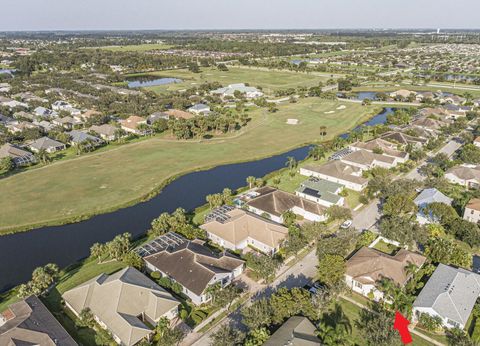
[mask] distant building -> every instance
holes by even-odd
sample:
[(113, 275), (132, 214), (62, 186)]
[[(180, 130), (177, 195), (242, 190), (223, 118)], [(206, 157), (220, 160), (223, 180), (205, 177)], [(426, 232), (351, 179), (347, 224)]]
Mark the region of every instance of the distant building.
[(202, 114), (204, 115), (210, 113), (210, 108), (208, 105), (202, 104), (198, 103), (200, 104), (196, 104), (188, 109), (188, 111), (194, 114), (198, 115)]
[(453, 167), (447, 170), (445, 174), (445, 178), (451, 183), (458, 184), (471, 189), (476, 189), (480, 188), (480, 166), (472, 166), (463, 165), (459, 166)]
[(147, 123), (146, 119), (142, 117), (133, 115), (125, 119), (119, 121), (122, 129), (127, 132), (132, 133), (138, 135), (144, 135), (149, 131), (145, 129), (142, 129), (140, 125), (146, 125)]
[(217, 89), (212, 91), (211, 93), (225, 97), (229, 96), (230, 97), (234, 97), (235, 93), (238, 92), (242, 94), (247, 98), (257, 98), (263, 96), (263, 92), (259, 91), (257, 88), (248, 86), (242, 83), (238, 83), (240, 84), (231, 84), (226, 87)]

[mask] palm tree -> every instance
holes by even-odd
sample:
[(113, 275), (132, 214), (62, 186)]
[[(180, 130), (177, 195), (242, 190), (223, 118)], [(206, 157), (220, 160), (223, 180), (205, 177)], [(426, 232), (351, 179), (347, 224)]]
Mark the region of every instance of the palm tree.
[(298, 164), (297, 163), (296, 159), (293, 157), (287, 157), (287, 161), (285, 165), (292, 171), (296, 168)]
[(316, 145), (312, 147), (311, 147), (309, 151), (308, 156), (313, 158), (316, 161), (321, 159), (325, 157), (326, 153), (325, 147), (322, 145)]
[(320, 126), (320, 135), (322, 138), (323, 139), (324, 139), (327, 133), (327, 127), (325, 126)]
[(246, 179), (247, 184), (248, 184), (250, 189), (252, 189), (254, 184), (255, 184), (256, 178), (253, 176), (248, 176)]
[(49, 155), (45, 149), (40, 149), (35, 155), (38, 160), (44, 164), (51, 162), (51, 159)]

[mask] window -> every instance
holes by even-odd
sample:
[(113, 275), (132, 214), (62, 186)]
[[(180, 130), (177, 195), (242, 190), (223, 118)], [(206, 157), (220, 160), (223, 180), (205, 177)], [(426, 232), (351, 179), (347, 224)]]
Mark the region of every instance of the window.
[(364, 288), (362, 287), (364, 286), (360, 283), (356, 281), (354, 281), (354, 286), (360, 289)]

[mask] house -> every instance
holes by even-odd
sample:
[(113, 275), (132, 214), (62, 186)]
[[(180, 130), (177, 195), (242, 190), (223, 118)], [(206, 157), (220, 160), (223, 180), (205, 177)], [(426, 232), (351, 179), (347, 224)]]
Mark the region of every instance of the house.
[(24, 108), (28, 108), (28, 104), (14, 100), (4, 97), (0, 96), (0, 105), (7, 107), (11, 108), (10, 109), (19, 107)]
[(199, 305), (209, 302), (212, 296), (207, 292), (207, 288), (219, 282), (222, 287), (227, 286), (243, 272), (244, 262), (238, 258), (226, 252), (218, 254), (213, 252), (199, 241), (190, 241), (179, 235), (173, 232), (169, 232), (136, 249), (136, 252), (144, 259), (148, 272), (159, 272), (162, 276), (167, 277), (182, 286), (182, 292), (191, 299), (194, 304)]
[(327, 219), (326, 212), (326, 208), (316, 203), (293, 194), (270, 187), (267, 186), (256, 190), (258, 196), (250, 200), (246, 204), (248, 210), (258, 215), (264, 216), (268, 215), (269, 218), (274, 221), (280, 223), (284, 223), (283, 215), (285, 212), (290, 211), (299, 216), (309, 221), (322, 222)]
[(435, 271), (425, 285), (413, 304), (413, 316), (416, 321), (423, 312), (432, 316), (439, 316), (442, 320), (442, 326), (449, 328), (458, 328), (463, 329), (467, 322), (474, 306), (480, 294), (480, 275), (464, 269), (445, 265), (440, 263)]
[(435, 188), (429, 188), (424, 190), (415, 198), (414, 203), (417, 205), (419, 210), (417, 214), (417, 221), (421, 224), (426, 224), (436, 220), (433, 220), (433, 215), (425, 215), (425, 209), (429, 204), (434, 203), (442, 203), (447, 205), (451, 205), (454, 200), (446, 196)]
[(123, 119), (119, 121), (121, 127), (124, 131), (138, 135), (144, 135), (149, 131), (145, 129), (144, 128), (143, 130), (141, 125), (146, 125), (147, 121), (142, 117), (133, 115), (126, 118), (128, 119)]
[(69, 111), (69, 110), (74, 107), (69, 103), (65, 101), (59, 100), (60, 101), (55, 101), (51, 106), (51, 108), (55, 111)]
[(169, 119), (169, 115), (163, 112), (155, 112), (147, 117), (147, 123), (148, 125), (152, 125), (156, 122), (162, 119), (168, 121)]
[(91, 135), (82, 131), (76, 130), (72, 130), (74, 131), (69, 132), (70, 138), (70, 144), (73, 145), (77, 145), (84, 142), (89, 141), (95, 146), (101, 145), (103, 142), (103, 140), (97, 137)]
[(22, 92), (11, 96), (15, 99), (17, 99), (23, 102), (38, 102), (43, 103), (48, 102), (48, 100), (44, 98), (40, 97), (36, 95), (31, 92)]
[(119, 128), (109, 124), (105, 124), (101, 125), (92, 125), (89, 129), (89, 131), (93, 132), (99, 135), (102, 139), (107, 141), (111, 141), (116, 139), (116, 135), (119, 129)]
[(447, 170), (444, 177), (451, 183), (458, 184), (471, 189), (476, 189), (480, 188), (480, 166), (460, 165), (462, 166), (456, 166), (451, 168)]
[(478, 147), (480, 147), (480, 136), (479, 136), (475, 138), (473, 142), (474, 145)]
[(200, 104), (196, 104), (188, 109), (189, 112), (197, 115), (201, 115), (201, 114), (205, 115), (209, 113), (210, 113), (210, 107), (207, 105), (199, 103)]
[(15, 121), (6, 125), (6, 129), (7, 128), (9, 132), (14, 134), (16, 133), (20, 133), (26, 130), (36, 128), (38, 127), (32, 123), (24, 121)]
[(408, 145), (412, 145), (415, 148), (419, 149), (428, 143), (428, 139), (419, 137), (412, 136), (398, 131), (390, 131), (383, 134), (380, 138), (384, 140), (389, 142), (396, 143), (401, 146), (404, 147)]
[(69, 130), (73, 129), (76, 125), (80, 125), (82, 123), (81, 122), (74, 118), (69, 116), (65, 116), (67, 117), (60, 118), (56, 118), (52, 120), (52, 123), (55, 125), (60, 126), (64, 128)]
[(14, 112), (13, 117), (16, 119), (26, 119), (30, 121), (34, 121), (36, 118), (36, 116), (34, 114), (28, 113), (24, 111)]
[(62, 296), (67, 307), (78, 317), (84, 309), (89, 309), (99, 324), (110, 332), (117, 343), (121, 345), (130, 346), (150, 337), (153, 333), (151, 326), (155, 326), (161, 318), (173, 319), (177, 317), (180, 303), (173, 296), (133, 267), (128, 267), (112, 275), (102, 274), (66, 292)]
[(441, 120), (429, 118), (419, 118), (421, 119), (414, 120), (411, 124), (413, 128), (417, 127), (424, 130), (428, 131), (432, 136), (437, 137), (443, 127), (447, 127), (449, 125), (448, 123)]
[(6, 93), (10, 92), (11, 88), (10, 84), (6, 83), (0, 83), (0, 93)]
[(41, 121), (34, 121), (32, 124), (37, 126), (47, 132), (54, 129), (55, 127), (55, 125), (47, 121), (43, 120)]
[(48, 109), (44, 107), (38, 107), (34, 109), (34, 113), (38, 116), (44, 118), (53, 118), (58, 117), (58, 113), (57, 112), (50, 109)]
[(305, 176), (318, 178), (337, 183), (355, 191), (362, 191), (368, 185), (368, 179), (362, 177), (362, 170), (357, 167), (349, 165), (339, 160), (332, 160), (327, 163), (319, 166), (313, 165), (307, 165), (300, 168), (300, 174)]
[(403, 163), (407, 161), (409, 157), (408, 153), (397, 149), (397, 145), (384, 139), (378, 138), (365, 142), (357, 142), (350, 145), (349, 148), (353, 151), (359, 151), (364, 150), (375, 154), (375, 153), (391, 157), (395, 159), (397, 163)]
[(282, 225), (260, 217), (247, 211), (229, 206), (224, 206), (214, 210), (204, 218), (206, 222), (199, 227), (206, 231), (207, 237), (213, 242), (224, 248), (235, 251), (240, 250), (245, 250), (249, 245), (267, 254), (273, 254), (277, 252), (288, 234), (288, 229)]
[(313, 201), (323, 206), (328, 207), (334, 205), (343, 206), (345, 201), (343, 197), (338, 194), (343, 190), (344, 186), (338, 183), (313, 177), (303, 182), (300, 186), (295, 192), (296, 195), (305, 199)]
[(237, 83), (239, 84), (231, 84), (226, 87), (217, 89), (210, 92), (213, 94), (218, 95), (224, 97), (234, 97), (236, 92), (238, 92), (242, 94), (247, 98), (257, 98), (263, 96), (263, 92), (259, 91), (257, 88), (248, 86), (242, 83)]
[(381, 154), (377, 154), (363, 149), (361, 150), (356, 150), (348, 154), (341, 158), (341, 161), (351, 166), (357, 167), (362, 170), (368, 170), (375, 167), (381, 167), (389, 169), (395, 167), (400, 161), (399, 159), (394, 157)]
[(465, 208), (463, 219), (475, 223), (480, 223), (480, 199), (478, 198), (472, 198), (468, 203)]
[(0, 159), (7, 157), (11, 157), (14, 163), (17, 167), (28, 165), (36, 162), (35, 156), (31, 153), (27, 151), (23, 150), (16, 146), (6, 142), (3, 146), (0, 146)]
[(40, 300), (35, 295), (10, 305), (6, 310), (0, 313), (0, 345), (11, 346), (19, 345), (60, 346), (78, 346), (78, 345)]
[(384, 279), (389, 279), (402, 288), (407, 282), (412, 274), (408, 272), (407, 267), (412, 264), (419, 268), (423, 265), (426, 260), (424, 256), (401, 248), (395, 255), (390, 255), (369, 247), (362, 247), (351, 257), (346, 261), (346, 270), (345, 279), (347, 286), (356, 292), (377, 301), (383, 299), (383, 293), (377, 288), (377, 284)]
[(396, 98), (405, 99), (409, 98), (411, 95), (414, 96), (416, 95), (416, 92), (407, 90), (406, 89), (403, 89), (390, 93), (390, 97), (392, 98)]
[(44, 150), (48, 153), (52, 153), (66, 149), (66, 145), (58, 141), (51, 139), (47, 137), (42, 137), (32, 142), (29, 146), (30, 149), (35, 152), (40, 152), (38, 151)]
[(169, 109), (164, 113), (170, 117), (172, 117), (178, 119), (190, 119), (194, 117), (195, 116), (191, 113), (176, 109)]
[(309, 321), (306, 317), (296, 316), (292, 316), (279, 327), (263, 345), (264, 346), (287, 346), (285, 345), (294, 346), (317, 346), (321, 345), (321, 342), (317, 335), (318, 334), (316, 326)]
[(92, 109), (89, 109), (82, 113), (77, 115), (75, 115), (75, 118), (83, 122), (87, 122), (89, 120), (99, 116), (103, 113), (100, 112)]

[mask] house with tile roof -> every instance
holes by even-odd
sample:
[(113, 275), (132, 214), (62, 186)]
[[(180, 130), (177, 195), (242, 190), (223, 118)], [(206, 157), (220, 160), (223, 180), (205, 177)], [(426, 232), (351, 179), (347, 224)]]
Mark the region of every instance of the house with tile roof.
[(123, 119), (119, 121), (121, 127), (124, 131), (138, 135), (145, 135), (148, 131), (144, 129), (143, 130), (141, 125), (146, 125), (148, 121), (144, 118), (139, 116), (133, 115), (126, 118), (128, 119)]
[(244, 265), (244, 261), (226, 252), (218, 254), (206, 247), (199, 241), (191, 241), (173, 232), (168, 233), (156, 238), (150, 242), (140, 247), (136, 251), (143, 259), (149, 272), (159, 272), (161, 275), (169, 278), (182, 286), (182, 293), (189, 297), (194, 304), (199, 305), (209, 302), (211, 297), (207, 290), (210, 286), (220, 282), (221, 287), (226, 287), (243, 272)]
[(34, 152), (38, 152), (42, 150), (44, 150), (48, 153), (52, 153), (66, 149), (66, 145), (64, 143), (51, 139), (48, 137), (42, 137), (32, 142), (29, 146), (30, 149)]
[(254, 191), (259, 195), (246, 203), (248, 210), (258, 215), (264, 216), (268, 215), (270, 219), (278, 223), (284, 223), (283, 216), (288, 210), (299, 216), (309, 221), (322, 222), (327, 219), (326, 210), (327, 208), (315, 202), (311, 201), (290, 193), (267, 186)]
[(31, 153), (16, 146), (9, 143), (5, 143), (4, 145), (0, 146), (0, 160), (6, 157), (10, 157), (13, 161), (16, 166), (19, 167), (31, 164), (37, 162), (35, 156)]
[(441, 318), (443, 326), (449, 328), (465, 328), (470, 315), (477, 300), (480, 295), (480, 275), (461, 268), (457, 268), (440, 263), (435, 271), (425, 285), (413, 304), (413, 314), (415, 321), (424, 313), (433, 316), (437, 316)]
[(263, 92), (254, 87), (247, 86), (243, 83), (238, 83), (236, 84), (231, 84), (226, 87), (221, 88), (211, 91), (212, 94), (219, 95), (223, 97), (234, 97), (235, 93), (238, 92), (245, 95), (246, 98), (255, 98), (263, 96)]
[(341, 161), (347, 164), (358, 168), (362, 170), (368, 170), (375, 167), (381, 167), (389, 169), (394, 167), (400, 163), (402, 159), (389, 156), (383, 154), (379, 154), (365, 150), (361, 149), (362, 150), (356, 150), (346, 156), (342, 157)]
[(25, 299), (8, 306), (8, 308), (0, 313), (0, 345), (11, 346), (35, 345), (44, 346), (78, 346), (78, 345), (40, 300), (35, 296), (31, 296)]
[(480, 223), (480, 199), (478, 198), (472, 198), (465, 207), (463, 218), (464, 219), (470, 222), (476, 223)]
[[(395, 165), (399, 163), (403, 163), (407, 161), (409, 157), (409, 153), (397, 149), (397, 145), (384, 139), (378, 138), (365, 142), (357, 142), (350, 145), (349, 148), (353, 151), (366, 151), (376, 155), (380, 154), (381, 155), (389, 157), (394, 158), (395, 162)], [(378, 160), (382, 160), (379, 157)]]
[(422, 147), (428, 143), (428, 139), (419, 137), (411, 136), (399, 131), (390, 131), (381, 135), (381, 139), (397, 144), (403, 147), (410, 145), (418, 149)]
[(420, 268), (426, 260), (424, 256), (401, 248), (395, 255), (390, 255), (369, 247), (362, 247), (351, 257), (346, 261), (346, 267), (345, 282), (352, 290), (367, 297), (372, 297), (376, 301), (383, 299), (384, 295), (377, 287), (378, 283), (382, 280), (387, 279), (391, 280), (398, 286), (403, 287), (412, 275), (406, 270), (410, 263)]
[(130, 346), (137, 344), (142, 340), (148, 339), (154, 332), (151, 327), (156, 325), (162, 317), (172, 320), (177, 317), (179, 303), (173, 296), (133, 267), (128, 267), (112, 275), (102, 274), (66, 292), (62, 296), (67, 307), (78, 316), (85, 309), (89, 309), (101, 326), (109, 331), (117, 343), (121, 345)]
[(459, 165), (461, 166), (456, 166), (449, 169), (445, 172), (445, 177), (448, 181), (452, 183), (461, 185), (467, 188), (476, 189), (480, 188), (480, 166), (464, 165)]
[(251, 246), (266, 254), (273, 254), (277, 252), (288, 234), (288, 229), (282, 225), (261, 217), (255, 214), (242, 209), (230, 208), (223, 211), (219, 211), (223, 208), (218, 208), (206, 217), (207, 222), (200, 226), (201, 229), (205, 230), (209, 239), (224, 248), (236, 251), (239, 250), (244, 250)]

